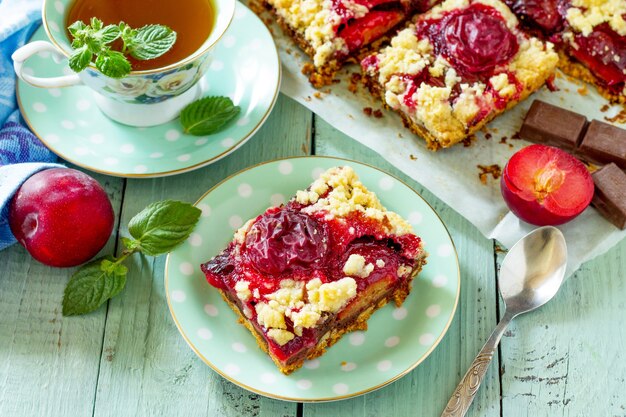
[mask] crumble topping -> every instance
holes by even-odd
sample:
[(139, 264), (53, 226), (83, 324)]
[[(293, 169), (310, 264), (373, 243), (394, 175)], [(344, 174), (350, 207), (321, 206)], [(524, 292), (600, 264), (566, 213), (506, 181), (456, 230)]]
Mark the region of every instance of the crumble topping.
[(251, 284), (247, 281), (238, 281), (235, 285), (235, 289), (237, 296), (241, 301), (246, 302), (250, 297), (252, 293), (251, 292), (249, 288), (249, 284)]
[(621, 36), (626, 36), (626, 22), (623, 17), (626, 13), (626, 3), (622, 0), (571, 0), (571, 6), (566, 13), (566, 18), (571, 27), (580, 32), (586, 37), (592, 32), (594, 27), (603, 23), (608, 23), (611, 28)]
[[(335, 29), (340, 23), (341, 17), (333, 11), (331, 0), (268, 0), (268, 3), (274, 7), (278, 15), (295, 31), (304, 37), (316, 52), (313, 59), (315, 67), (322, 66), (329, 61), (335, 53), (340, 52), (348, 53), (347, 45), (343, 39), (335, 36)], [(369, 9), (350, 0), (342, 0), (344, 7), (352, 12), (356, 18), (362, 17)]]
[(286, 329), (285, 318), (283, 313), (284, 309), (275, 301), (273, 300), (268, 303), (264, 303), (260, 302), (255, 305), (255, 309), (257, 314), (257, 321), (259, 324), (267, 329), (271, 328), (282, 329)]
[(400, 277), (401, 277), (411, 272), (412, 270), (413, 269), (409, 266), (405, 265), (400, 265), (398, 268), (397, 272), (397, 276)]
[(515, 94), (517, 90), (515, 85), (511, 84), (509, 81), (508, 75), (505, 73), (501, 73), (494, 76), (489, 79), (491, 85), (498, 94), (502, 97), (508, 98)]
[(301, 334), (301, 328), (310, 328), (315, 327), (321, 316), (321, 312), (317, 309), (311, 304), (305, 304), (300, 310), (296, 311), (292, 311), (288, 312), (288, 316), (292, 321), (294, 325), (294, 329)]
[(296, 195), (296, 201), (302, 204), (311, 204), (301, 211), (308, 214), (319, 211), (324, 211), (335, 217), (344, 217), (356, 211), (361, 212), (367, 217), (383, 223), (388, 232), (399, 236), (412, 232), (411, 225), (394, 212), (388, 211), (384, 208), (375, 194), (367, 189), (359, 180), (357, 175), (351, 167), (340, 167), (329, 169), (313, 182), (308, 191), (299, 191)]
[(376, 262), (376, 266), (380, 268), (383, 268), (385, 266), (385, 262), (381, 259), (378, 259)]
[(285, 344), (294, 339), (295, 335), (291, 332), (286, 330), (280, 329), (270, 329), (267, 333), (269, 337), (273, 339), (277, 343), (281, 346), (285, 345)]
[(339, 280), (322, 284), (320, 279), (316, 278), (308, 282), (306, 286), (309, 301), (321, 311), (325, 311), (333, 313), (337, 312), (347, 304), (356, 294), (357, 287), (356, 282), (353, 278), (346, 277)]
[(345, 264), (343, 268), (344, 274), (351, 276), (356, 276), (361, 278), (365, 278), (369, 276), (374, 269), (374, 265), (370, 263), (366, 265), (365, 258), (361, 255), (355, 254), (351, 254)]
[[(302, 281), (296, 281), (289, 279), (285, 279), (280, 282), (280, 288), (274, 292), (266, 296), (268, 302), (259, 302), (254, 306), (257, 313), (257, 322), (268, 330), (287, 329), (285, 316), (293, 322), (295, 335), (302, 335), (302, 328), (311, 328), (316, 326), (323, 312), (336, 313), (347, 304), (350, 300), (356, 296), (356, 281), (352, 278), (347, 277), (336, 281), (324, 283), (318, 278), (314, 278), (305, 285)], [(304, 300), (304, 291), (306, 287), (306, 303)]]
[(302, 307), (304, 304), (302, 300), (303, 296), (303, 283), (299, 281), (295, 281), (290, 279), (285, 279), (280, 282), (281, 288), (267, 296), (268, 299), (275, 301), (282, 307), (287, 308), (295, 308)]
[(253, 218), (251, 219), (250, 219), (242, 226), (236, 231), (234, 237), (234, 241), (242, 245), (248, 232), (251, 226), (254, 222), (257, 219)]

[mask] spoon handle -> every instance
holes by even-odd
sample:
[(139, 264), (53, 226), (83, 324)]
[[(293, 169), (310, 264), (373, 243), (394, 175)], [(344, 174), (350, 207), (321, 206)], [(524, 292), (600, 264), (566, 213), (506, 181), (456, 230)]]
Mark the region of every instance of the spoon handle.
[(472, 403), (475, 396), (490, 364), (495, 351), (504, 332), (514, 316), (506, 313), (500, 321), (485, 344), (472, 363), (466, 374), (458, 385), (448, 403), (441, 417), (463, 417), (466, 413)]

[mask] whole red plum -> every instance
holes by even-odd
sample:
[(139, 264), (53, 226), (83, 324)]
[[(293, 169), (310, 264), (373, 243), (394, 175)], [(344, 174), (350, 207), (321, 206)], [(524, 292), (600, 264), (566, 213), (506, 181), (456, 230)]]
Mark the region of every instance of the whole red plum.
[(36, 173), (23, 183), (13, 198), (9, 210), (9, 225), (16, 238), (35, 259), (46, 265), (58, 267), (69, 267), (81, 264), (95, 256), (106, 243), (112, 231), (114, 223), (114, 213), (106, 192), (96, 180), (84, 173), (73, 169), (63, 168), (53, 168)]

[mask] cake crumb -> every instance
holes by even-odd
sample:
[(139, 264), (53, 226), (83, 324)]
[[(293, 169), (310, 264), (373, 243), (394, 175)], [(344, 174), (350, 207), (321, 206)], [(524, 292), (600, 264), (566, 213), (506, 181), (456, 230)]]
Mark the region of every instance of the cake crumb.
[(605, 115), (604, 119), (612, 123), (626, 123), (626, 109), (622, 109), (618, 114), (612, 117), (606, 117)]
[(382, 110), (378, 109), (374, 111), (373, 114), (375, 118), (382, 118), (383, 116)]
[(312, 100), (311, 96), (307, 96), (303, 99), (307, 102), (310, 102)]
[(520, 140), (522, 139), (519, 132), (520, 131), (516, 132), (512, 135), (511, 139), (516, 140)]
[(488, 140), (490, 140), (492, 137), (491, 133), (486, 133), (485, 135), (485, 139)]
[(305, 63), (302, 67), (301, 71), (303, 75), (310, 75), (314, 73), (315, 67), (310, 63)]
[(508, 137), (506, 136), (502, 136), (500, 139), (499, 143), (502, 144), (507, 144)]
[(577, 89), (577, 92), (582, 96), (587, 96), (589, 92), (589, 91), (586, 85), (583, 85), (581, 88)]
[(365, 107), (364, 109), (363, 107), (363, 112), (366, 116), (371, 117), (372, 115), (373, 109), (370, 107)]
[(415, 155), (411, 154), (410, 153), (409, 158), (414, 161), (418, 159)]
[(609, 110), (610, 106), (609, 104), (605, 104), (600, 108), (600, 112), (604, 112), (603, 113)]
[(401, 134), (403, 133), (399, 133), (397, 134), (398, 138), (403, 138), (405, 137)]
[(473, 142), (476, 140), (476, 136), (472, 134), (463, 139), (461, 142), (462, 143), (464, 147), (468, 147), (472, 146)]
[(356, 93), (358, 90), (358, 86), (361, 79), (361, 74), (359, 73), (352, 73), (349, 80), (348, 86), (348, 90), (353, 93)]
[(477, 166), (480, 171), (479, 176), (480, 181), (483, 185), (487, 184), (488, 175), (492, 176), (494, 180), (500, 178), (501, 174), (501, 167), (497, 164), (493, 164), (488, 166), (478, 165)]
[(318, 91), (316, 91), (313, 95), (314, 97), (318, 99), (322, 99), (322, 94)]

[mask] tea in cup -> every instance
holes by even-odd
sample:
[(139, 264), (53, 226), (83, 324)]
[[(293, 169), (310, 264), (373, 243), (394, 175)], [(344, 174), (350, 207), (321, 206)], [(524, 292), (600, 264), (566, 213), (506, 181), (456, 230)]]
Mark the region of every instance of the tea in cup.
[[(50, 41), (35, 41), (27, 44), (13, 53), (15, 73), (24, 81), (36, 87), (57, 88), (84, 84), (94, 91), (95, 102), (105, 115), (118, 122), (134, 126), (151, 126), (165, 123), (177, 117), (182, 109), (201, 95), (198, 82), (209, 68), (211, 51), (227, 29), (233, 18), (236, 0), (187, 0), (183, 3), (179, 0), (74, 0), (44, 0), (42, 16), (44, 27)], [(133, 70), (123, 78), (112, 78), (105, 75), (92, 62), (82, 72), (58, 77), (37, 77), (23, 72), (23, 64), (34, 54), (45, 51), (50, 52), (55, 60), (60, 61), (71, 56), (74, 51), (67, 28), (77, 20), (88, 24), (92, 16), (103, 21), (104, 25), (124, 23), (133, 28), (140, 28), (147, 25), (165, 25), (176, 32), (176, 40), (171, 49), (155, 59), (141, 60), (128, 57)], [(114, 50), (123, 48), (119, 39), (109, 45)]]

